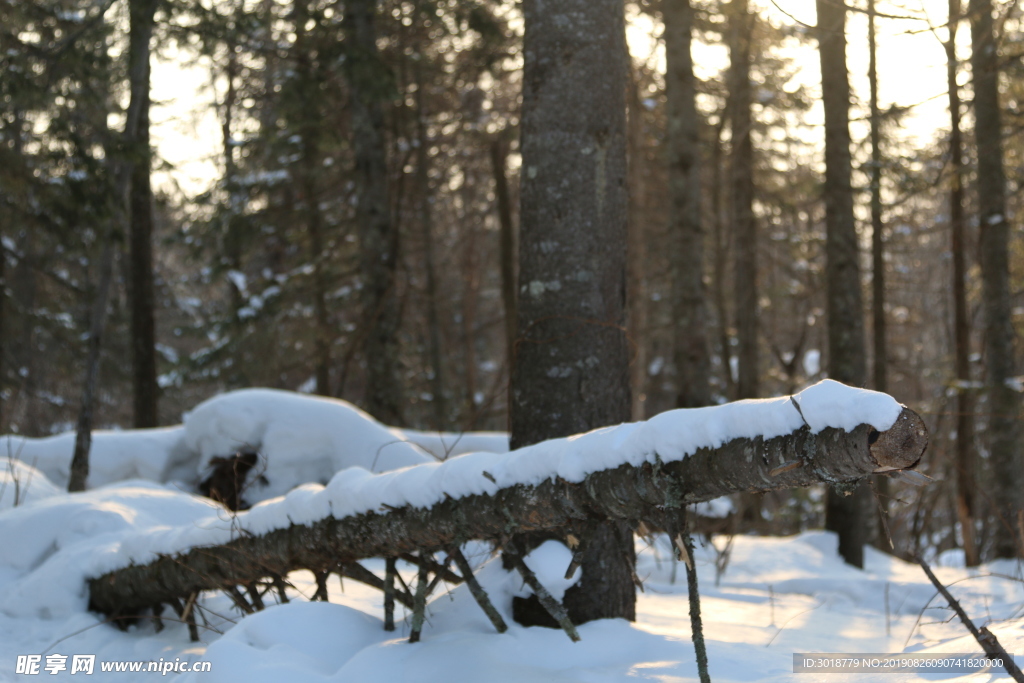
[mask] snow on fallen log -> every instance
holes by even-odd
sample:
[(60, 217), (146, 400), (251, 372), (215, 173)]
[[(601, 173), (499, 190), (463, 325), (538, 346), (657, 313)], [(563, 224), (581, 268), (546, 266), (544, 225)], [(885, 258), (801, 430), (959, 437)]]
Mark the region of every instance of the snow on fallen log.
[(377, 475), (355, 467), (338, 473), (326, 487), (307, 485), (241, 514), (122, 540), (121, 552), (109, 554), (107, 572), (89, 581), (91, 608), (106, 613), (129, 614), (200, 591), (244, 584), (301, 568), (325, 571), (362, 558), (441, 550), (474, 539), (502, 541), (513, 533), (532, 530), (570, 529), (588, 519), (656, 520), (667, 510), (741, 491), (762, 491), (824, 483), (844, 484), (875, 473), (911, 468), (918, 462), (927, 444), (927, 433), (921, 418), (886, 395), (825, 380), (792, 397), (741, 402), (700, 409), (670, 411), (645, 422), (608, 427), (573, 437), (552, 440), (505, 454), (476, 453)]

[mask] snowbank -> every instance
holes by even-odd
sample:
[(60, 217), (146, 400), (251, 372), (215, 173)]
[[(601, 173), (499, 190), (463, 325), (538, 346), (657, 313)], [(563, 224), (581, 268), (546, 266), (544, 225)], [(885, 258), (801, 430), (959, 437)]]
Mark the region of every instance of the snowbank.
[(311, 482), (326, 483), (338, 471), (347, 467), (359, 467), (371, 472), (382, 472), (436, 460), (409, 440), (400, 430), (386, 427), (348, 402), (270, 389), (245, 389), (220, 395), (203, 402), (184, 417), (185, 443), (187, 449), (199, 456), (197, 464), (200, 480), (209, 474), (211, 458), (230, 456), (240, 451), (258, 453), (260, 462), (249, 474), (244, 496), (249, 504), (284, 494), (297, 486)]
[(63, 490), (59, 489), (39, 470), (14, 458), (0, 458), (0, 510), (15, 507), (61, 494)]
[[(117, 431), (105, 430), (93, 430), (90, 457), (90, 471), (87, 484), (90, 489), (116, 482), (138, 478), (154, 481), (165, 481), (174, 474), (181, 474), (180, 465), (191, 460), (182, 442), (184, 431), (181, 426), (164, 428)], [(11, 457), (28, 464), (43, 472), (54, 485), (66, 489), (75, 443), (76, 433), (70, 432), (49, 437), (36, 439), (13, 435), (0, 436), (0, 457)]]
[[(199, 482), (209, 475), (212, 459), (229, 457), (240, 451), (258, 453), (259, 460), (245, 484), (244, 499), (250, 504), (278, 496), (308, 482), (327, 483), (336, 472), (347, 467), (360, 467), (372, 472), (382, 472), (478, 451), (508, 452), (508, 435), (494, 432), (445, 433), (395, 429), (384, 425), (346, 401), (270, 389), (246, 389), (222, 394), (201, 403), (184, 416), (184, 425), (155, 429), (123, 430), (97, 430), (93, 432), (87, 488), (93, 489), (120, 481), (139, 479), (164, 483), (177, 481), (182, 488), (194, 491)], [(40, 470), (55, 487), (66, 488), (76, 435), (70, 432), (41, 439), (10, 435), (0, 437), (0, 457), (6, 456)]]
[[(86, 610), (87, 597), (86, 579), (137, 553), (150, 550), (144, 539), (155, 531), (188, 526), (225, 512), (219, 505), (205, 498), (171, 490), (153, 482), (134, 481), (77, 494), (61, 493), (0, 512), (0, 587), (0, 612), (11, 616), (55, 618)], [(146, 546), (143, 550), (136, 546), (141, 541)]]
[[(201, 643), (190, 643), (185, 626), (169, 618), (162, 633), (145, 621), (121, 633), (87, 612), (81, 576), (118, 534), (131, 526), (141, 531), (202, 517), (207, 502), (151, 485), (136, 483), (79, 494), (64, 494), (0, 512), (0, 547), (18, 550), (0, 554), (0, 681), (12, 680), (17, 654), (95, 653), (99, 662), (125, 660), (208, 661), (211, 672), (165, 677), (178, 683), (256, 683), (288, 680), (357, 683), (484, 680), (498, 683), (660, 681), (696, 681), (683, 563), (675, 561), (671, 540), (660, 534), (651, 546), (638, 539), (637, 573), (646, 589), (638, 594), (637, 621), (603, 620), (579, 626), (583, 642), (573, 643), (559, 630), (521, 627), (511, 619), (511, 598), (527, 593), (519, 575), (505, 571), (497, 557), (485, 562), (476, 575), (510, 628), (499, 636), (464, 586), (439, 589), (427, 609), (427, 623), (420, 644), (408, 644), (409, 614), (398, 606), (395, 633), (382, 631), (382, 593), (351, 581), (329, 580), (330, 603), (305, 601), (315, 588), (308, 572), (292, 573), (291, 603), (243, 617), (223, 594), (207, 593), (199, 601), (209, 626), (200, 626)], [(934, 601), (930, 619), (918, 619), (936, 593), (919, 568), (867, 547), (865, 571), (849, 567), (837, 556), (834, 534), (811, 532), (789, 538), (734, 537), (726, 573), (716, 582), (714, 548), (698, 546), (694, 555), (701, 583), (704, 626), (712, 679), (720, 683), (764, 681), (801, 683), (808, 677), (792, 672), (792, 652), (974, 652), (978, 646)], [(1008, 577), (1020, 569), (1006, 562), (974, 570), (935, 568), (969, 613), (988, 625), (1010, 652), (1024, 650), (1024, 631), (1017, 611), (1024, 603), (1024, 585)], [(543, 584), (559, 593), (568, 585), (560, 578), (570, 558), (566, 548), (547, 543), (526, 559)], [(907, 683), (934, 678), (915, 674), (858, 675), (856, 681)], [(104, 683), (127, 680), (126, 674), (97, 671), (89, 679)], [(488, 554), (480, 547), (463, 550), (472, 561)], [(384, 561), (371, 559), (364, 564), (381, 576)], [(414, 579), (415, 567), (398, 564), (407, 582)], [(944, 675), (943, 680), (965, 682), (979, 677)]]

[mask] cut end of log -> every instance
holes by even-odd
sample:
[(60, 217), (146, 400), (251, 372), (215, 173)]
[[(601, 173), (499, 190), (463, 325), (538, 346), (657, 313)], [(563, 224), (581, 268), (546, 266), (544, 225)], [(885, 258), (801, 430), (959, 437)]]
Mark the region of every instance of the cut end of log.
[(904, 407), (893, 426), (884, 432), (872, 431), (869, 438), (871, 455), (877, 465), (875, 472), (878, 473), (912, 468), (917, 465), (928, 445), (928, 432), (923, 420), (916, 412)]

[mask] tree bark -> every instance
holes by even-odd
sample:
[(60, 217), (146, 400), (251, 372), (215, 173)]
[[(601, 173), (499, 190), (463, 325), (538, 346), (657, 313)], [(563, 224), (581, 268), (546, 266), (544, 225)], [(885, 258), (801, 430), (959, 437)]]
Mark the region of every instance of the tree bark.
[(90, 321), (85, 373), (80, 408), (76, 428), (75, 446), (70, 468), (68, 492), (85, 491), (89, 470), (89, 458), (96, 388), (102, 347), (102, 343), (106, 322), (110, 286), (112, 280), (114, 252), (113, 229), (109, 228), (102, 233), (103, 244), (99, 267), (99, 277), (95, 292)]
[(320, 136), (322, 122), (319, 101), (322, 96), (320, 86), (323, 80), (319, 65), (313, 62), (313, 48), (309, 44), (308, 22), (310, 18), (308, 0), (294, 0), (293, 9), (295, 38), (294, 46), (299, 94), (302, 101), (301, 109), (298, 113), (297, 130), (301, 138), (300, 188), (303, 198), (302, 211), (309, 240), (309, 260), (314, 269), (312, 275), (314, 319), (314, 365), (315, 393), (322, 396), (332, 396), (330, 379), (332, 332), (330, 325), (327, 298), (329, 257), (326, 252), (324, 219), (321, 211), (317, 178), (321, 170)]
[(993, 478), (993, 499), (997, 521), (995, 525), (993, 553), (998, 558), (1017, 557), (1021, 552), (1021, 533), (1018, 517), (1021, 511), (1024, 488), (1020, 451), (1017, 441), (1018, 395), (1010, 384), (1015, 374), (1014, 332), (1012, 327), (1008, 253), (1009, 226), (1006, 216), (1006, 184), (1003, 163), (1001, 117), (999, 105), (999, 64), (993, 29), (993, 9), (991, 0), (971, 0), (969, 6), (972, 40), (972, 67), (974, 88), (975, 132), (978, 162), (977, 179), (980, 234), (979, 257), (981, 267), (987, 391), (990, 415), (988, 429)]
[(732, 192), (731, 211), (735, 241), (735, 313), (738, 347), (737, 357), (738, 366), (737, 399), (754, 398), (759, 396), (757, 262), (757, 231), (753, 205), (754, 195), (752, 127), (752, 99), (750, 79), (752, 29), (754, 18), (749, 9), (747, 0), (733, 0), (730, 10), (730, 58), (731, 140), (732, 150), (730, 167)]
[(151, 183), (150, 122), (150, 47), (157, 4), (156, 0), (133, 0), (129, 4), (130, 18), (129, 75), (132, 101), (137, 101), (138, 119), (133, 139), (128, 140), (131, 158), (129, 247), (130, 259), (128, 294), (130, 299), (131, 319), (134, 428), (153, 428), (159, 424), (156, 352), (153, 247), (153, 203)]
[[(817, 0), (818, 33), (825, 121), (825, 156), (826, 166), (824, 192), (826, 211), (827, 304), (828, 314), (829, 377), (847, 384), (863, 387), (866, 379), (866, 359), (858, 245), (853, 209), (849, 121), (850, 91), (846, 61), (845, 5), (829, 0)], [(846, 562), (857, 567), (863, 567), (863, 546), (867, 539), (871, 491), (864, 483), (846, 495), (830, 489), (826, 500), (826, 528), (839, 535), (839, 552)]]
[(722, 159), (723, 147), (722, 138), (731, 105), (728, 100), (724, 103), (719, 119), (716, 124), (710, 159), (712, 178), (709, 200), (711, 204), (712, 227), (714, 236), (713, 295), (717, 318), (718, 344), (720, 348), (720, 359), (723, 372), (727, 399), (734, 399), (736, 395), (736, 382), (732, 372), (732, 357), (729, 315), (725, 286), (727, 278), (730, 247), (732, 238), (728, 221), (723, 220), (722, 194)]
[(974, 522), (976, 513), (975, 492), (974, 415), (974, 392), (969, 386), (971, 380), (970, 359), (970, 321), (967, 307), (966, 286), (967, 277), (964, 202), (964, 186), (965, 170), (961, 124), (961, 101), (957, 82), (958, 62), (955, 43), (961, 11), (961, 0), (949, 0), (949, 36), (946, 44), (948, 93), (951, 122), (950, 147), (951, 170), (950, 207), (951, 248), (953, 263), (954, 335), (955, 371), (958, 384), (956, 397), (956, 463), (957, 481), (956, 502), (967, 566), (977, 566), (981, 560), (975, 536)]
[(433, 227), (431, 201), (432, 197), (429, 178), (429, 145), (427, 123), (427, 115), (423, 98), (424, 84), (422, 63), (426, 57), (421, 49), (413, 65), (417, 89), (415, 94), (417, 147), (416, 154), (416, 178), (418, 189), (418, 209), (423, 251), (427, 312), (428, 354), (432, 376), (430, 380), (435, 429), (443, 431), (448, 428), (448, 412), (445, 396), (440, 334), (440, 325), (437, 307), (437, 286), (435, 273)]
[[(729, 40), (730, 64), (729, 81), (731, 149), (730, 167), (730, 215), (735, 244), (734, 278), (735, 322), (737, 333), (737, 399), (757, 398), (760, 392), (759, 383), (758, 338), (757, 229), (753, 205), (754, 197), (752, 126), (752, 95), (750, 79), (752, 31), (754, 18), (747, 0), (733, 0), (729, 9)], [(740, 515), (744, 530), (761, 528), (763, 522), (761, 495), (745, 493), (740, 496)]]
[(499, 251), (502, 299), (504, 309), (508, 368), (512, 368), (517, 332), (516, 278), (515, 265), (516, 261), (515, 236), (512, 214), (512, 207), (506, 170), (507, 144), (500, 134), (490, 144), (490, 157), (495, 186), (496, 204), (499, 223)]
[(510, 533), (551, 530), (563, 535), (599, 520), (660, 520), (671, 510), (739, 491), (766, 491), (825, 482), (841, 484), (856, 481), (877, 472), (907, 469), (917, 464), (929, 440), (923, 421), (914, 412), (905, 408), (894, 426), (883, 433), (863, 424), (849, 432), (830, 428), (813, 435), (807, 427), (773, 439), (734, 439), (717, 448), (703, 448), (683, 460), (659, 464), (627, 465), (592, 473), (580, 483), (549, 479), (535, 486), (515, 485), (490, 493), (447, 499), (428, 508), (405, 507), (335, 519), (330, 517), (310, 525), (295, 525), (263, 535), (244, 535), (222, 546), (196, 548), (174, 556), (163, 556), (149, 564), (129, 566), (90, 580), (91, 608), (108, 614), (128, 615), (200, 590), (220, 589), (303, 568), (322, 572), (367, 557), (394, 557), (406, 553), (439, 551), (475, 538), (507, 543)]
[(868, 2), (870, 119), (871, 164), (870, 169), (870, 208), (872, 231), (872, 302), (874, 363), (873, 368), (873, 387), (876, 391), (887, 392), (885, 288), (884, 244), (881, 190), (882, 169), (881, 152), (881, 117), (878, 101), (878, 86), (876, 53), (875, 0)]
[[(869, 70), (869, 107), (871, 155), (870, 172), (870, 210), (872, 230), (872, 295), (873, 387), (876, 391), (887, 392), (887, 329), (885, 309), (885, 273), (883, 219), (881, 192), (882, 168), (881, 141), (881, 115), (878, 102), (877, 58), (875, 21), (876, 15), (875, 0), (868, 0)], [(888, 528), (888, 513), (890, 494), (888, 478), (880, 477), (875, 479), (875, 491), (878, 497), (878, 528), (873, 540), (875, 547), (884, 551), (891, 550)]]
[(706, 290), (703, 279), (704, 228), (701, 216), (700, 159), (700, 121), (695, 102), (695, 82), (691, 52), (693, 12), (690, 0), (663, 3), (662, 8), (665, 27), (668, 173), (671, 197), (669, 227), (672, 242), (675, 362), (677, 382), (677, 408), (703, 407), (711, 403), (710, 364), (706, 326)]
[[(643, 340), (649, 338), (650, 304), (648, 285), (650, 266), (648, 252), (648, 220), (649, 214), (646, 175), (647, 171), (645, 126), (640, 79), (637, 69), (630, 67), (627, 103), (627, 171), (628, 194), (627, 263), (627, 330), (631, 340)], [(646, 419), (648, 391), (652, 384), (648, 371), (650, 344), (641, 342), (633, 344), (630, 369), (631, 409), (632, 420)]]
[(351, 94), (351, 123), (358, 191), (356, 217), (363, 275), (362, 300), (365, 332), (364, 353), (367, 370), (365, 409), (384, 424), (402, 425), (402, 391), (400, 375), (398, 335), (400, 311), (395, 291), (399, 236), (391, 218), (386, 157), (384, 116), (382, 102), (392, 94), (393, 84), (390, 72), (380, 59), (375, 26), (376, 0), (354, 0), (347, 4), (344, 22), (348, 46), (345, 63)]
[[(627, 54), (622, 0), (569, 0), (555, 4), (526, 0), (522, 3), (525, 26), (522, 120), (522, 164), (520, 264), (517, 349), (511, 382), (511, 443), (516, 447), (626, 421), (631, 417), (628, 346), (625, 330), (626, 248), (628, 211), (626, 185), (626, 118)], [(566, 593), (565, 600), (574, 623), (607, 617), (635, 616), (631, 531), (620, 527), (595, 531), (589, 538), (581, 538), (586, 554), (581, 581)]]

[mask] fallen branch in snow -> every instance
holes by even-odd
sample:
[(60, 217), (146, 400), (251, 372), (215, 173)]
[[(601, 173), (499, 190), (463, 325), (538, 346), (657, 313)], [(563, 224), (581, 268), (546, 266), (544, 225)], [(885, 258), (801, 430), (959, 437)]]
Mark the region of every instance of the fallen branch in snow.
[(561, 602), (554, 598), (540, 582), (533, 571), (528, 567), (519, 553), (514, 550), (514, 545), (509, 545), (504, 553), (509, 557), (526, 584), (531, 588), (543, 607), (565, 632), (573, 642), (579, 642), (581, 639), (578, 632)]
[(458, 546), (453, 546), (449, 551), (449, 555), (456, 563), (474, 598), (500, 634), (508, 629), (502, 617), (493, 605), (488, 596), (477, 580), (468, 561)]
[(959, 603), (948, 590), (937, 578), (923, 559), (917, 558), (918, 562), (931, 582), (942, 595), (961, 621), (990, 658), (999, 659), (1010, 676), (1019, 683), (1024, 683), (1024, 674), (1016, 664), (1012, 655), (1007, 653), (994, 634), (984, 627), (978, 629)]
[[(688, 562), (686, 567), (691, 625), (691, 635), (694, 646), (697, 665), (701, 683), (711, 683), (708, 671), (708, 660), (702, 625), (696, 567), (692, 566), (692, 562)], [(692, 558), (694, 549), (692, 537), (687, 533), (684, 542), (683, 550), (687, 553), (688, 558)]]
[(201, 547), (112, 571), (89, 581), (91, 609), (111, 615), (142, 614), (153, 606), (191, 597), (204, 590), (226, 590), (300, 569), (325, 572), (370, 556), (392, 558), (415, 552), (422, 557), (474, 539), (503, 543), (514, 533), (557, 529), (568, 533), (587, 520), (621, 519), (635, 522), (660, 518), (666, 511), (741, 491), (760, 492), (826, 483), (843, 488), (875, 473), (906, 469), (915, 466), (927, 445), (927, 432), (918, 414), (904, 408), (891, 428), (881, 432), (864, 423), (848, 431), (827, 426), (815, 434), (807, 425), (775, 438), (736, 438), (716, 448), (704, 447), (682, 459), (663, 462), (656, 455), (639, 465), (627, 464), (592, 472), (575, 483), (556, 476), (533, 485), (511, 484), (487, 493), (447, 497), (428, 507), (401, 506), (289, 526), (260, 534), (246, 532), (221, 546)]

